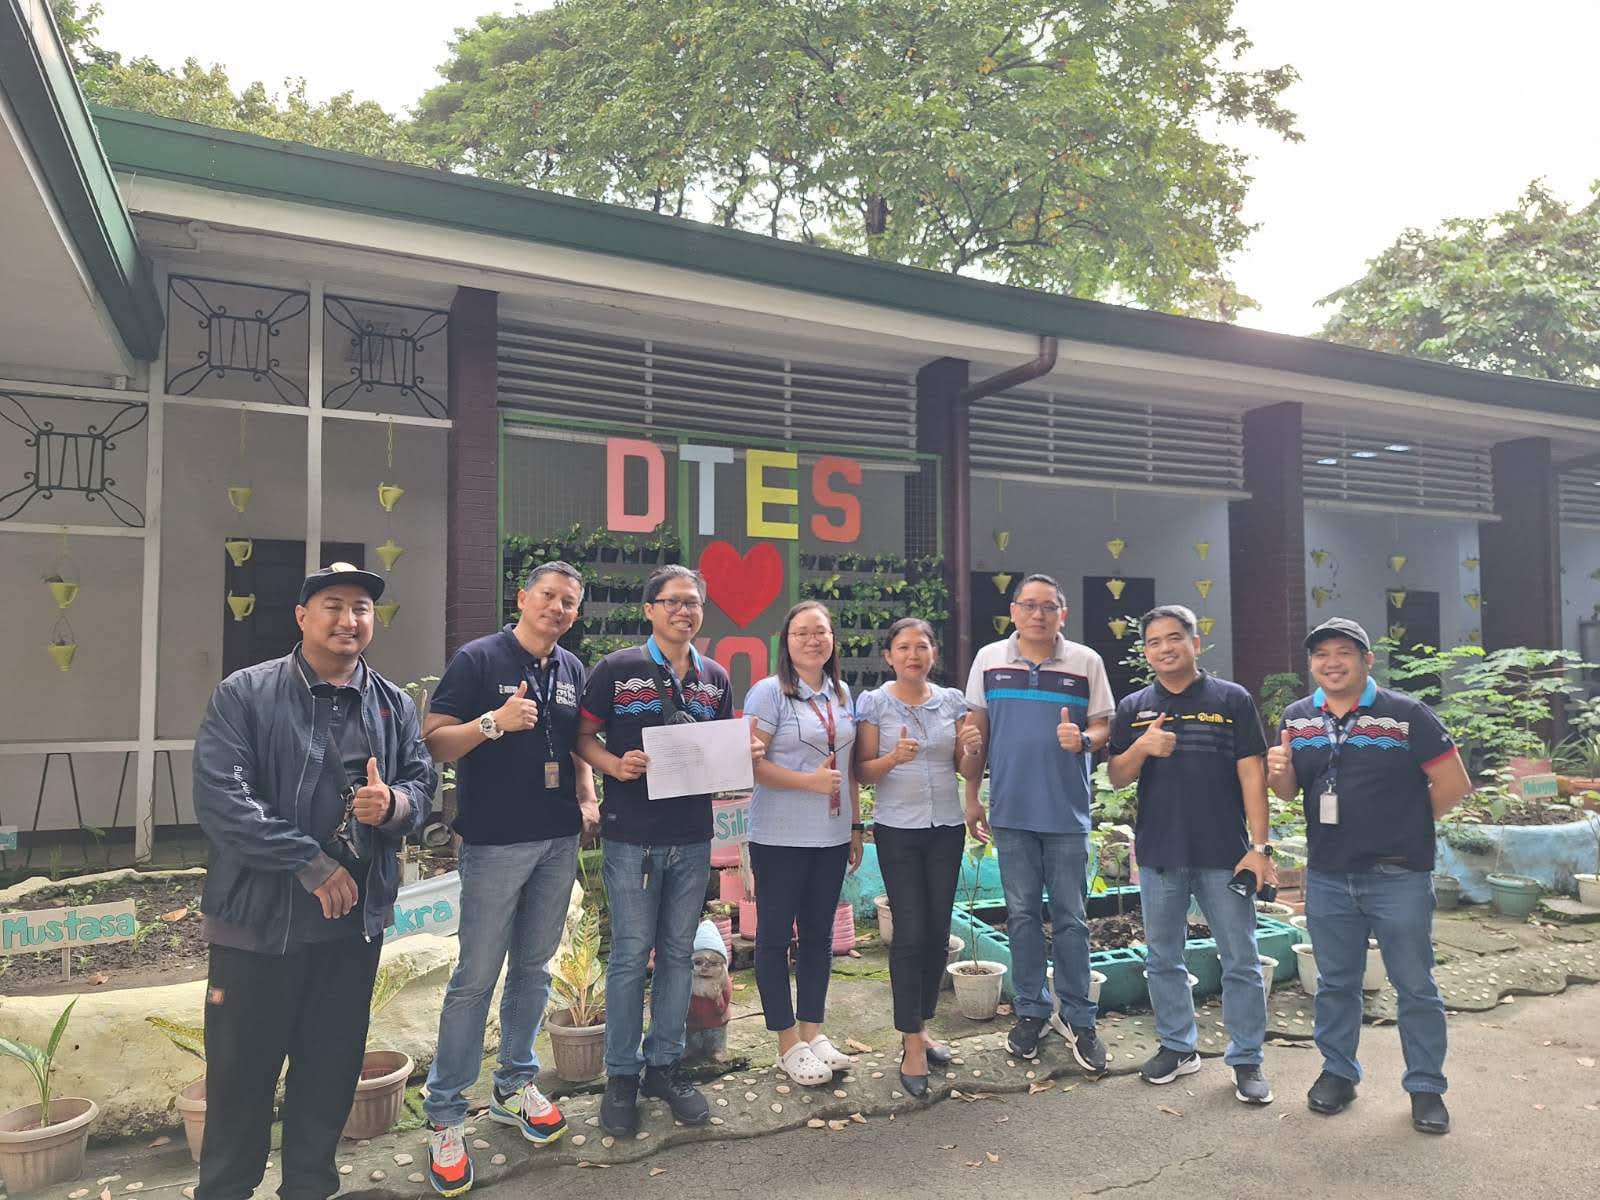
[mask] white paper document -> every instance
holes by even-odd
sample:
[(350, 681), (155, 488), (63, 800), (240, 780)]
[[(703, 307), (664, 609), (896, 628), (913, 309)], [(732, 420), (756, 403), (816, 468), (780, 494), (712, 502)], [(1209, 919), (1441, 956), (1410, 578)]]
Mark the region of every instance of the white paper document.
[(649, 800), (752, 788), (753, 780), (749, 724), (739, 718), (706, 722), (646, 727), (642, 730), (644, 751), (649, 761), (646, 777)]

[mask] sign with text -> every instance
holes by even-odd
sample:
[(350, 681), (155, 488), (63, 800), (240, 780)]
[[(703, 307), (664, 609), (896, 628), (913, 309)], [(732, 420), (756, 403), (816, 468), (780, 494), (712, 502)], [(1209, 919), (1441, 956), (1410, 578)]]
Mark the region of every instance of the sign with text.
[(132, 940), (138, 931), (135, 904), (131, 898), (120, 902), (15, 912), (0, 914), (0, 955), (57, 950)]
[(385, 942), (418, 933), (429, 933), (444, 936), (456, 933), (459, 925), (461, 881), (457, 870), (402, 886), (398, 892), (392, 921), (385, 931)]

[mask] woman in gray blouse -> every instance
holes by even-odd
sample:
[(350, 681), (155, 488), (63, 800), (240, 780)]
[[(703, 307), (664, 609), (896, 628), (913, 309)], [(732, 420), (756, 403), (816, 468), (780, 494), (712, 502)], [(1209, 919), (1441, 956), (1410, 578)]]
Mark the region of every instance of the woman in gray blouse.
[[(852, 1063), (821, 1031), (832, 959), (832, 929), (844, 875), (859, 866), (863, 852), (858, 787), (851, 770), (855, 728), (848, 690), (841, 684), (831, 616), (826, 606), (812, 599), (790, 609), (779, 635), (776, 674), (755, 683), (744, 701), (744, 716), (753, 719), (755, 736), (766, 745), (765, 757), (756, 760), (748, 829), (750, 862), (755, 879), (757, 916), (755, 972), (767, 1028), (778, 1036), (779, 1066), (796, 1083), (815, 1087), (830, 1082), (834, 1071), (848, 1069)], [(788, 956), (791, 928), (798, 932), (792, 996)]]
[(967, 721), (967, 705), (960, 690), (935, 686), (927, 678), (938, 660), (933, 628), (925, 621), (910, 616), (894, 623), (887, 632), (884, 655), (896, 679), (860, 697), (857, 708), (856, 769), (859, 782), (874, 785), (874, 842), (893, 917), (894, 934), (889, 957), (895, 1028), (902, 1034), (901, 1082), (909, 1096), (927, 1096), (929, 1064), (946, 1065), (951, 1051), (931, 1038), (924, 1025), (934, 1014), (946, 966), (950, 920), (966, 830), (956, 772), (982, 774), (981, 733)]

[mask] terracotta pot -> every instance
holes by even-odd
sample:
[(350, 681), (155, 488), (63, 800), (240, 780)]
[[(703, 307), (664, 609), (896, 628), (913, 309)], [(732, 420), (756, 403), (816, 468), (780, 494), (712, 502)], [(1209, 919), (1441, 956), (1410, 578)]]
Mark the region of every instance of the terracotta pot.
[(841, 901), (836, 909), (836, 915), (832, 935), (832, 951), (837, 955), (848, 953), (856, 944), (855, 927), (853, 905)]
[(732, 934), (732, 917), (728, 915), (715, 915), (711, 917), (713, 924), (722, 938), (726, 950), (727, 960), (731, 965), (733, 959)]
[(573, 1026), (570, 1009), (553, 1010), (547, 1017), (544, 1026), (550, 1037), (555, 1069), (560, 1079), (573, 1083), (581, 1083), (598, 1077), (604, 1070), (604, 1044), (605, 1026), (603, 1022), (587, 1026)]
[(410, 1057), (399, 1051), (378, 1050), (366, 1052), (352, 1107), (343, 1129), (343, 1136), (352, 1139), (370, 1139), (386, 1133), (397, 1121), (403, 1106), (405, 1086), (414, 1066)]
[(46, 1186), (79, 1178), (83, 1170), (87, 1137), (99, 1111), (94, 1101), (81, 1098), (53, 1099), (50, 1106), (51, 1125), (38, 1128), (40, 1106), (35, 1104), (12, 1110), (0, 1117), (0, 1175), (4, 1180), (7, 1193), (14, 1196)]
[(207, 1111), (205, 1078), (201, 1077), (179, 1091), (176, 1098), (176, 1107), (183, 1120), (187, 1144), (193, 1161), (198, 1163), (200, 1159)]
[(737, 904), (744, 899), (743, 886), (738, 867), (720, 869), (718, 873), (719, 877), (719, 890), (718, 897), (720, 901)]
[(756, 935), (757, 921), (757, 908), (755, 900), (741, 898), (738, 905), (738, 932), (742, 939), (753, 941)]

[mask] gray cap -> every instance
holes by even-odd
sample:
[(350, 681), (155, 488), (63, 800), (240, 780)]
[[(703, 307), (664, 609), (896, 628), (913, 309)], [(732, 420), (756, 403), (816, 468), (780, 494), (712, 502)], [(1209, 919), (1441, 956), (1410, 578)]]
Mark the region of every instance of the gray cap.
[(366, 590), (373, 601), (377, 601), (384, 591), (385, 581), (380, 575), (364, 570), (346, 562), (336, 562), (305, 577), (299, 595), (298, 605), (304, 606), (314, 594), (329, 587), (341, 585), (354, 585)]
[(1348, 618), (1334, 617), (1315, 627), (1307, 636), (1304, 644), (1308, 651), (1320, 642), (1330, 637), (1344, 637), (1357, 643), (1363, 651), (1370, 652), (1372, 647), (1371, 639), (1363, 627), (1358, 623)]

